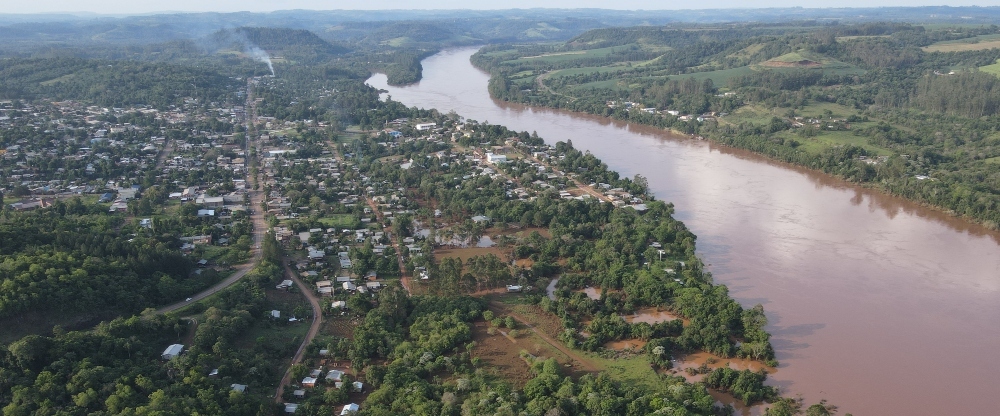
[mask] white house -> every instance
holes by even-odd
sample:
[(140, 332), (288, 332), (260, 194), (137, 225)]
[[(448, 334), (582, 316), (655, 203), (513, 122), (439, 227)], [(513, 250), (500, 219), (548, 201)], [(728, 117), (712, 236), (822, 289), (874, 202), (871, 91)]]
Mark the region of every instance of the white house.
[(416, 124), (415, 127), (416, 130), (421, 131), (429, 130), (437, 126), (437, 124), (432, 122), (433, 123), (426, 123)]
[(354, 403), (350, 403), (350, 404), (344, 406), (340, 414), (342, 416), (352, 415), (358, 412), (359, 410), (359, 405)]
[(488, 162), (491, 163), (506, 163), (507, 161), (507, 156), (505, 155), (500, 155), (492, 153), (486, 153), (486, 157)]
[(161, 355), (163, 360), (169, 360), (178, 356), (182, 353), (184, 346), (181, 344), (172, 344), (165, 349)]
[(344, 372), (339, 370), (330, 370), (326, 376), (326, 380), (331, 381), (342, 381), (342, 378), (344, 374)]

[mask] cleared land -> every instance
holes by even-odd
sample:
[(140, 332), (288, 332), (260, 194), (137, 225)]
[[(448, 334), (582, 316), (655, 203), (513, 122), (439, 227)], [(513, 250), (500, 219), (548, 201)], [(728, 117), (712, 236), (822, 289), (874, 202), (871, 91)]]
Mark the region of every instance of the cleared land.
[(933, 44), (922, 48), (925, 52), (947, 52), (970, 51), (991, 49), (996, 48), (1000, 48), (1000, 35), (985, 35), (973, 38), (939, 42)]

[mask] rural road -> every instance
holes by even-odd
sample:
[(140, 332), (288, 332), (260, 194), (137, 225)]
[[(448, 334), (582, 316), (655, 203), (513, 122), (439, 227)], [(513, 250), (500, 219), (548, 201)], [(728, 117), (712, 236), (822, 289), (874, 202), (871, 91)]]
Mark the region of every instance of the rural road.
[(251, 261), (242, 265), (237, 266), (237, 271), (224, 280), (209, 288), (190, 297), (190, 301), (183, 300), (157, 309), (157, 313), (162, 314), (177, 310), (214, 294), (230, 286), (241, 279), (258, 265), (262, 257), (262, 252), (260, 248), (267, 226), (263, 214), (259, 208), (263, 199), (263, 191), (250, 191), (251, 199), (251, 209), (255, 212), (251, 216), (254, 226), (254, 231), (253, 246), (251, 249), (253, 256)]
[(291, 370), (294, 365), (301, 362), (306, 348), (312, 341), (318, 333), (322, 324), (322, 312), (319, 300), (313, 292), (310, 287), (305, 285), (290, 268), (286, 260), (283, 264), (286, 277), (294, 281), (300, 291), (307, 299), (311, 305), (313, 310), (313, 319), (309, 331), (293, 357), (276, 391), (275, 397), (275, 401), (281, 403), (284, 388), (291, 380)]

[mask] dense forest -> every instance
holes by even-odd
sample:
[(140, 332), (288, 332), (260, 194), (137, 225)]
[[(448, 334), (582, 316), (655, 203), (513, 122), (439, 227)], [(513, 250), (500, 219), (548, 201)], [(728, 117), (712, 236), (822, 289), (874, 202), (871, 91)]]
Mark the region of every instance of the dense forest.
[(52, 311), (66, 314), (108, 309), (123, 313), (135, 313), (151, 305), (157, 305), (202, 288), (212, 281), (205, 276), (193, 276), (193, 263), (181, 255), (172, 235), (135, 238), (114, 231), (122, 219), (109, 216), (101, 206), (85, 205), (77, 198), (66, 202), (57, 201), (51, 209), (22, 213), (5, 210), (0, 218), (0, 234), (4, 243), (0, 251), (0, 318), (14, 317), (30, 312)]

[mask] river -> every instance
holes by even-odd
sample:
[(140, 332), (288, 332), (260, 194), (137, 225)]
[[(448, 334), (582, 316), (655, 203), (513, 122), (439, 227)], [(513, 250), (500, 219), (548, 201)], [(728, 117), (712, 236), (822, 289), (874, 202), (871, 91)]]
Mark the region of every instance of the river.
[(898, 415), (995, 414), (1000, 360), (994, 356), (1000, 348), (1000, 234), (907, 201), (863, 189), (828, 176), (770, 161), (752, 154), (642, 126), (631, 125), (601, 117), (505, 103), (491, 99), (487, 91), (488, 76), (468, 63), (474, 48), (447, 50), (424, 60), (424, 80), (408, 87), (388, 87), (385, 75), (374, 75), (367, 83), (389, 91), (393, 99), (409, 105), (456, 112), (466, 118), (504, 125), (514, 130), (535, 131), (548, 143), (571, 140), (576, 148), (590, 151), (624, 176), (644, 175), (657, 199), (675, 203), (677, 215), (698, 237), (698, 249), (717, 282), (728, 285), (731, 295), (746, 307), (764, 304), (780, 367), (768, 380), (788, 395), (802, 394), (808, 404), (824, 399), (855, 415)]

